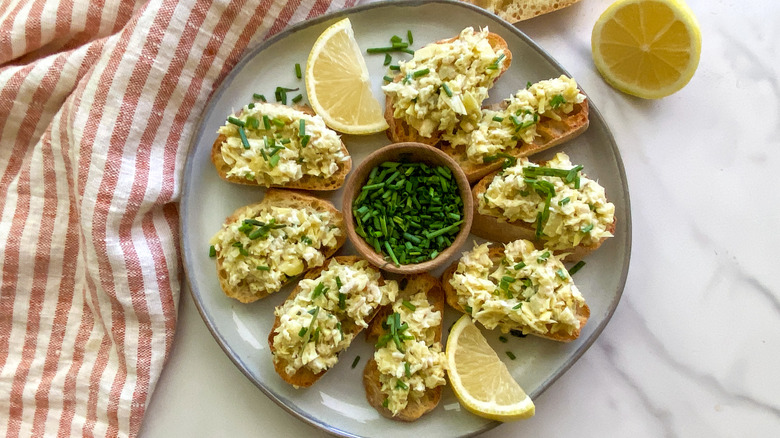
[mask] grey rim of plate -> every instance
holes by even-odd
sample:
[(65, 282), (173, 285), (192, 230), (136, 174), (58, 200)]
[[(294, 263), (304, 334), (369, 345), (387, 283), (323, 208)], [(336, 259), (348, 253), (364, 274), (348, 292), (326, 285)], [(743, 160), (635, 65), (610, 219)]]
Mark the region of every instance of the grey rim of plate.
[[(324, 423), (317, 418), (287, 405), (278, 396), (262, 383), (253, 378), (246, 367), (232, 348), (218, 332), (199, 299), (200, 289), (197, 283), (193, 281), (189, 268), (197, 254), (184, 237), (188, 225), (185, 214), (197, 200), (191, 200), (190, 196), (194, 155), (198, 152), (196, 147), (207, 130), (203, 123), (215, 109), (210, 104), (222, 96), (245, 65), (259, 53), (280, 40), (306, 28), (373, 9), (390, 8), (404, 9), (429, 6), (433, 4), (451, 8), (461, 8), (481, 15), (492, 20), (494, 24), (513, 34), (566, 75), (571, 76), (556, 60), (518, 29), (491, 13), (471, 4), (444, 0), (390, 0), (362, 5), (330, 13), (311, 20), (299, 23), (263, 42), (247, 52), (231, 71), (210, 99), (198, 123), (197, 131), (191, 142), (185, 165), (180, 214), (180, 233), (185, 275), (197, 309), (212, 335), (226, 354), (245, 376), (272, 400), (284, 409), (305, 422), (330, 434), (351, 437), (360, 436)], [(606, 123), (595, 105), (591, 101), (589, 109), (590, 121), (596, 120), (601, 125), (615, 159), (624, 196), (625, 214), (618, 219), (625, 232), (625, 259), (615, 295), (609, 304), (606, 314), (590, 335), (579, 343), (574, 351), (569, 354), (564, 364), (528, 395), (534, 400), (571, 367), (597, 339), (611, 318), (621, 298), (628, 272), (630, 261), (632, 234), (630, 200), (624, 166), (618, 148)], [(482, 428), (460, 436), (472, 436), (485, 432), (503, 423), (493, 421)]]

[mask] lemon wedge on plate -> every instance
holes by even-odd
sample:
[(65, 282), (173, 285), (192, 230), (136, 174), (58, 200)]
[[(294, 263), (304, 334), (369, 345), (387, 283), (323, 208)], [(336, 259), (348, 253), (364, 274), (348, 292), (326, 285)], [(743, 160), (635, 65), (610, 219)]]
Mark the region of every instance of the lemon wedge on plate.
[(451, 327), (446, 346), (446, 355), (448, 363), (448, 374), (451, 386), (460, 403), (469, 411), (479, 416), (500, 421), (509, 421), (527, 418), (535, 414), (535, 406), (530, 398), (512, 377), (504, 363), (500, 359), (468, 315), (464, 315)]
[(592, 56), (597, 69), (608, 83), (619, 90), (638, 97), (653, 99), (664, 97), (677, 92), (689, 82), (698, 66), (701, 49), (701, 33), (696, 19), (689, 7), (682, 0), (618, 0), (606, 9), (597, 21), (592, 32)]
[(346, 18), (337, 22), (326, 29), (317, 39), (308, 57), (305, 74), (306, 89), (309, 101), (314, 111), (323, 118), (327, 126), (337, 131), (348, 134), (371, 134), (388, 129), (381, 106), (372, 93), (368, 71), (359, 47), (355, 39), (350, 20)]

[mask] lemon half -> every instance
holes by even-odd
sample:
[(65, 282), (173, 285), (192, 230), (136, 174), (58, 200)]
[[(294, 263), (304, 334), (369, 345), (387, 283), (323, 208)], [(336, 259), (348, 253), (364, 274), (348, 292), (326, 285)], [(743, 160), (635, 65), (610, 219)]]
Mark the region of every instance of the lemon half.
[(691, 79), (698, 66), (701, 49), (701, 34), (697, 20), (687, 4), (679, 0), (617, 0), (598, 19), (592, 31), (592, 56), (597, 69), (608, 83), (619, 90), (635, 96), (651, 99), (661, 98), (672, 94), (684, 87)]

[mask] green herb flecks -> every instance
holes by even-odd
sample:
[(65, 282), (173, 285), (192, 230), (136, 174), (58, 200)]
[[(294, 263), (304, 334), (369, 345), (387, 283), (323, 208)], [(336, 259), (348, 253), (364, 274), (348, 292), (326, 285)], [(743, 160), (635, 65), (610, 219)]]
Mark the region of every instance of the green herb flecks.
[(384, 254), (393, 264), (402, 265), (418, 263), (435, 258), (445, 249), (451, 245), (463, 222), (463, 203), (460, 198), (457, 183), (451, 171), (445, 167), (435, 166), (402, 160), (397, 162), (386, 162), (374, 168), (352, 204), (356, 233), (379, 253)]
[(586, 262), (582, 261), (578, 261), (570, 270), (569, 268), (569, 275), (572, 276), (581, 269), (581, 268), (585, 266)]

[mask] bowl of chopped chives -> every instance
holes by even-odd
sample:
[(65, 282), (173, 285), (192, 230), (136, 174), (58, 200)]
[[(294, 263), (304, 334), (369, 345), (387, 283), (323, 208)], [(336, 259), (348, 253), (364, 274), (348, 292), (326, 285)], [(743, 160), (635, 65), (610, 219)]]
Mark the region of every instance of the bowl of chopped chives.
[(345, 218), (348, 237), (359, 253), (377, 267), (391, 272), (409, 274), (429, 271), (441, 266), (465, 243), (471, 228), (473, 213), (473, 202), (467, 178), (457, 163), (438, 149), (421, 143), (406, 142), (388, 145), (372, 153), (353, 171), (344, 188), (342, 211)]

